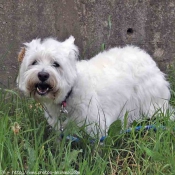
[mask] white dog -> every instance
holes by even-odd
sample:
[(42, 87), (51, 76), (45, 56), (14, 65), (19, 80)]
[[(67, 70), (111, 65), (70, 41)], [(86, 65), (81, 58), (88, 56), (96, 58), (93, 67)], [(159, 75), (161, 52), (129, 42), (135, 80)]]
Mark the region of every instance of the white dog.
[(127, 111), (128, 115), (128, 123), (139, 119), (144, 115), (151, 117), (160, 107), (164, 112), (168, 107), (168, 103), (170, 96), (169, 83), (165, 80), (165, 76), (159, 69), (151, 57), (144, 51), (136, 47), (131, 46), (127, 46), (123, 48), (114, 48), (100, 53), (91, 59), (87, 60), (77, 61), (78, 57), (78, 49), (74, 42), (74, 37), (70, 36), (66, 41), (60, 42), (52, 38), (48, 38), (43, 40), (39, 39), (32, 40), (30, 43), (24, 43), (24, 47), (19, 54), (19, 61), (21, 61), (21, 65), (17, 82), (20, 90), (22, 90), (26, 95), (31, 96), (38, 101), (44, 104), (46, 109), (45, 116), (51, 126), (55, 127), (55, 124), (59, 129), (60, 125), (59, 119), (61, 106), (67, 110), (69, 114), (63, 125), (65, 126), (69, 120), (75, 120), (79, 126), (85, 121), (87, 125), (87, 132), (90, 132), (95, 129), (95, 124), (98, 124), (103, 135), (114, 121), (118, 119), (124, 120), (124, 116)]

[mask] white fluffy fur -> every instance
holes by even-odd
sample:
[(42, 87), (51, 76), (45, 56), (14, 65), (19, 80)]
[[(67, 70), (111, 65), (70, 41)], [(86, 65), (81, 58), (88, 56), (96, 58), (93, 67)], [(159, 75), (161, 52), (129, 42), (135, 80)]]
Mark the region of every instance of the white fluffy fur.
[[(156, 110), (160, 108), (165, 111), (168, 107), (168, 102), (170, 98), (169, 83), (165, 80), (165, 76), (159, 69), (153, 60), (145, 51), (133, 46), (127, 46), (123, 48), (113, 48), (107, 51), (102, 52), (89, 60), (77, 61), (78, 53), (78, 49), (74, 44), (74, 39), (72, 36), (62, 43), (52, 38), (49, 38), (42, 41), (38, 39), (33, 40), (29, 43), (25, 43), (26, 52), (22, 62), (17, 82), (20, 88), (26, 95), (30, 95), (46, 105), (47, 111), (45, 115), (50, 125), (55, 126), (57, 123), (59, 129), (59, 118), (61, 102), (64, 100), (67, 94), (72, 88), (72, 92), (70, 96), (67, 100), (67, 109), (70, 115), (64, 123), (65, 126), (68, 120), (76, 120), (77, 124), (81, 125), (81, 121), (86, 121), (86, 123), (93, 123), (87, 127), (87, 133), (94, 129), (94, 123), (97, 123), (100, 127), (103, 134), (115, 120), (120, 119), (123, 121), (125, 113), (128, 112), (128, 122), (130, 123), (134, 120), (140, 119), (143, 114), (150, 117), (154, 114)], [(42, 96), (37, 93), (34, 85), (39, 82), (38, 75), (40, 71), (48, 72), (50, 76), (46, 83), (51, 84), (53, 90)], [(55, 61), (60, 64), (59, 68), (53, 67), (53, 62)], [(38, 61), (36, 65), (30, 65), (34, 60)]]

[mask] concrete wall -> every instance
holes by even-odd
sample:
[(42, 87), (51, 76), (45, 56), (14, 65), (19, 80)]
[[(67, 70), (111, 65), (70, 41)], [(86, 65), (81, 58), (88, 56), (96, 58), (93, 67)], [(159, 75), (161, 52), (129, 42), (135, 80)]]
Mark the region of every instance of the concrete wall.
[(171, 63), (175, 58), (175, 54), (174, 50), (175, 46), (175, 0), (0, 0), (0, 83), (0, 87), (5, 87), (9, 86), (14, 87), (15, 83), (15, 78), (18, 71), (17, 54), (23, 42), (29, 41), (34, 38), (52, 36), (59, 38), (59, 40), (63, 40), (70, 35), (76, 36), (76, 44), (80, 47), (81, 58), (90, 58), (101, 50), (102, 46), (108, 48), (115, 46), (122, 46), (128, 44), (133, 44), (139, 46), (152, 55), (162, 70), (166, 71), (167, 64)]

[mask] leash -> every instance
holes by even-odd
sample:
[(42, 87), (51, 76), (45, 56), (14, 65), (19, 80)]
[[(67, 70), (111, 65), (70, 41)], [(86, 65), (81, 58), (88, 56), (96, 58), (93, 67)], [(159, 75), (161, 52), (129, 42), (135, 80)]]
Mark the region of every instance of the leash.
[[(120, 134), (125, 134), (133, 132), (137, 132), (141, 130), (151, 130), (151, 129), (156, 132), (158, 128), (159, 129), (166, 130), (166, 127), (162, 125), (162, 126), (157, 127), (154, 125), (148, 125), (144, 126), (136, 126), (135, 128), (131, 128), (124, 130), (121, 131)], [(59, 118), (60, 124), (60, 132), (61, 132), (60, 136), (61, 140), (64, 136), (64, 128), (63, 123), (65, 120), (65, 115), (69, 114), (68, 113), (67, 109), (66, 108), (67, 104), (66, 101), (67, 97), (61, 104), (60, 114)], [(73, 142), (76, 142), (77, 143), (81, 141), (81, 139), (75, 136), (69, 135), (67, 137), (66, 135), (66, 140)], [(104, 141), (107, 137), (108, 136), (102, 136), (99, 140), (100, 143), (103, 143)], [(96, 139), (89, 139), (89, 143), (95, 143)], [(70, 94), (69, 92), (69, 94), (68, 97)], [(50, 114), (49, 116), (51, 117)]]
[[(157, 129), (162, 129), (165, 130), (166, 130), (166, 127), (164, 126), (160, 126), (157, 128), (156, 127), (155, 125), (147, 125), (145, 126), (136, 126), (134, 129), (135, 133), (136, 131), (145, 130), (149, 130), (153, 129), (156, 133)], [(131, 133), (133, 130), (133, 128), (130, 128), (126, 130), (122, 133)]]
[[(166, 127), (165, 126), (161, 126), (157, 127), (154, 125), (147, 125), (145, 126), (136, 126), (135, 128), (131, 128), (124, 130), (121, 131), (120, 134), (125, 134), (133, 132), (137, 132), (141, 130), (147, 130), (145, 131), (150, 130), (151, 130), (151, 129), (156, 132), (158, 128), (159, 129), (166, 130)], [(80, 142), (80, 139), (77, 137), (69, 135), (70, 136), (66, 136), (66, 140), (73, 142)], [(108, 136), (102, 136), (99, 140), (100, 143), (103, 143), (104, 141), (107, 137)], [(90, 139), (89, 142), (91, 143), (93, 143), (97, 140), (93, 139)], [(63, 136), (64, 138), (64, 135)]]

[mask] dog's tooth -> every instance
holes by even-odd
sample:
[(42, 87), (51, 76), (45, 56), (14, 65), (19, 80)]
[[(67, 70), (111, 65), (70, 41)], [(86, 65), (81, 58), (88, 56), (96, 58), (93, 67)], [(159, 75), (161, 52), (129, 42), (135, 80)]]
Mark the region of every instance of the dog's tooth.
[(40, 93), (44, 93), (41, 91), (40, 90), (37, 86), (37, 91)]
[(48, 88), (44, 91), (40, 90), (37, 86), (37, 91), (40, 92), (38, 93), (43, 95), (49, 91), (49, 88)]

